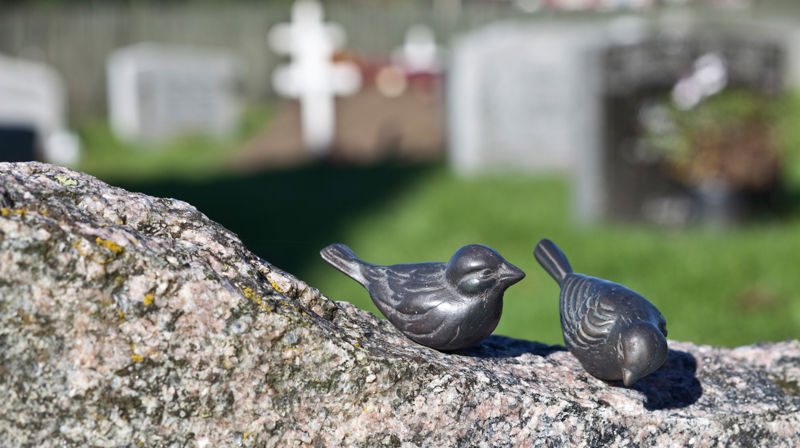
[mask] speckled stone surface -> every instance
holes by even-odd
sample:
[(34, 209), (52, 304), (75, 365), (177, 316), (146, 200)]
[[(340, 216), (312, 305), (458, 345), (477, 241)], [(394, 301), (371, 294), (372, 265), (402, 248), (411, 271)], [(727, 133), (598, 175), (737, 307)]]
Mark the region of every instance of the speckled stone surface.
[(792, 341), (727, 349), (670, 341), (670, 354), (663, 368), (628, 389), (589, 377), (565, 348), (493, 336), (474, 349), (447, 355), (409, 342), (385, 322), (344, 302), (333, 303), (303, 282), (251, 254), (234, 235), (184, 202), (150, 197), (111, 187), (89, 176), (49, 165), (0, 163), (0, 430), (3, 446), (484, 446), (488, 447), (577, 446), (800, 446), (800, 342)]

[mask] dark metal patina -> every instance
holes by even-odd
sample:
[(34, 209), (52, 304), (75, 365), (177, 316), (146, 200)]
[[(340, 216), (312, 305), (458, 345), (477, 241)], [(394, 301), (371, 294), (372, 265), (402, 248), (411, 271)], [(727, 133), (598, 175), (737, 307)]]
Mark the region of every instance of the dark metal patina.
[(661, 367), (668, 355), (666, 322), (659, 310), (641, 295), (619, 284), (581, 274), (574, 273), (564, 253), (549, 239), (541, 239), (534, 250), (534, 256), (543, 267), (561, 286), (559, 304), (563, 337), (567, 347), (589, 373), (602, 380), (622, 380), (627, 387)]
[(427, 262), (386, 266), (375, 265), (362, 261), (344, 244), (333, 244), (320, 251), (323, 259), (364, 286), (369, 293), (373, 301), (389, 322), (410, 339), (420, 344), (439, 350), (455, 350), (468, 347), (478, 343), (491, 334), (498, 324), (502, 310), (502, 300), (505, 290), (525, 276), (524, 272), (504, 260), (495, 250), (483, 245), (467, 245), (457, 250), (448, 262)]

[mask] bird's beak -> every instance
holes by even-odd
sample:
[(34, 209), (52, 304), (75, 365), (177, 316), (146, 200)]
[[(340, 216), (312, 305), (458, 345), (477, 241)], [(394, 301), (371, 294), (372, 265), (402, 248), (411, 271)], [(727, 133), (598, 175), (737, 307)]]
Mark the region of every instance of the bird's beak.
[(512, 285), (520, 281), (525, 277), (525, 273), (520, 269), (508, 263), (504, 263), (500, 271), (500, 280), (508, 285)]
[(630, 370), (626, 368), (623, 368), (623, 382), (626, 387), (629, 387), (637, 381), (640, 377), (636, 375)]

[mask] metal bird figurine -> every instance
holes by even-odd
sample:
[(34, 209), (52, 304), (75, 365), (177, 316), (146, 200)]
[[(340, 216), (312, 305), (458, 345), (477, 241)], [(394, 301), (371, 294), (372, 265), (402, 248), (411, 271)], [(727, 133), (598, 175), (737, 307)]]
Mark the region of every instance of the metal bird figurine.
[(525, 276), (524, 272), (507, 262), (494, 249), (481, 245), (467, 245), (457, 250), (448, 262), (427, 262), (386, 266), (370, 264), (359, 259), (345, 244), (333, 244), (320, 251), (323, 259), (358, 282), (366, 288), (377, 307), (390, 322), (407, 337), (420, 344), (439, 350), (455, 350), (468, 347), (478, 343), (492, 333), (501, 317), (503, 292)]
[(551, 240), (543, 239), (535, 247), (534, 256), (542, 266), (561, 286), (559, 304), (563, 337), (567, 347), (589, 373), (602, 380), (621, 380), (629, 387), (639, 379), (657, 370), (665, 362), (668, 352), (666, 322), (659, 310), (641, 295), (619, 284), (573, 272), (565, 254)]

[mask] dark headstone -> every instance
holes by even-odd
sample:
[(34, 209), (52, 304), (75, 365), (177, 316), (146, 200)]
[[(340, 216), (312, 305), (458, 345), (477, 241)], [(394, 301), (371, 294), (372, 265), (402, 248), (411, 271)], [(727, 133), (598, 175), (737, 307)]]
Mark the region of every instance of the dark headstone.
[(652, 36), (636, 42), (611, 46), (601, 52), (602, 92), (602, 127), (604, 131), (600, 156), (597, 161), (598, 185), (599, 217), (632, 221), (645, 221), (669, 225), (679, 225), (698, 220), (727, 221), (738, 219), (741, 209), (736, 191), (729, 191), (725, 183), (713, 178), (691, 185), (669, 173), (663, 156), (648, 144), (643, 116), (651, 105), (668, 98), (678, 82), (692, 73), (701, 57), (713, 57), (724, 69), (724, 88), (758, 92), (765, 95), (776, 95), (782, 89), (783, 53), (779, 45), (771, 41), (727, 36), (694, 35), (690, 37), (676, 37)]

